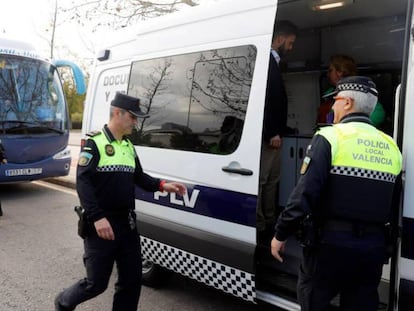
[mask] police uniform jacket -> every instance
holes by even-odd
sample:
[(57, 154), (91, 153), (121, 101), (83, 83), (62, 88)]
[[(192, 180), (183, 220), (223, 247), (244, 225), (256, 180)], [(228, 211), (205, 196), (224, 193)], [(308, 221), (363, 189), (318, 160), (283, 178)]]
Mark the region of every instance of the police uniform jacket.
[(298, 230), (301, 222), (307, 215), (311, 215), (315, 221), (317, 226), (322, 227), (329, 220), (336, 220), (355, 223), (382, 225), (389, 221), (391, 204), (395, 181), (401, 170), (402, 157), (400, 152), (392, 138), (375, 128), (366, 114), (354, 113), (344, 117), (339, 124), (322, 128), (317, 131), (307, 149), (305, 158), (301, 170), (301, 175), (295, 188), (290, 196), (286, 207), (279, 217), (275, 227), (276, 231), (275, 236), (278, 240), (283, 241)]
[(155, 192), (159, 190), (160, 184), (160, 180), (152, 177), (144, 173), (132, 143), (126, 137), (121, 141), (117, 141), (112, 134), (106, 124), (102, 131), (92, 134), (87, 140), (80, 153), (77, 171), (77, 191), (88, 220), (94, 222), (104, 217), (128, 214), (130, 210), (134, 210), (135, 204), (135, 184), (147, 191)]

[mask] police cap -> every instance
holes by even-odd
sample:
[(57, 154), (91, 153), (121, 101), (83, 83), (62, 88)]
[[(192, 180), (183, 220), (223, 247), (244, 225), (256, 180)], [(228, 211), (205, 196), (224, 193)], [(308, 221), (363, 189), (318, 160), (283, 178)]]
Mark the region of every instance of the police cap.
[(117, 92), (114, 99), (111, 102), (111, 106), (115, 106), (116, 107), (121, 108), (136, 116), (136, 117), (145, 118), (149, 116), (148, 114), (143, 113), (141, 109), (140, 108), (140, 101), (138, 98), (134, 97), (118, 92)]
[(351, 76), (340, 79), (338, 82), (335, 90), (328, 94), (326, 94), (322, 97), (326, 97), (334, 95), (342, 91), (357, 91), (366, 93), (370, 93), (377, 97), (378, 97), (378, 92), (375, 83), (369, 77), (363, 76)]

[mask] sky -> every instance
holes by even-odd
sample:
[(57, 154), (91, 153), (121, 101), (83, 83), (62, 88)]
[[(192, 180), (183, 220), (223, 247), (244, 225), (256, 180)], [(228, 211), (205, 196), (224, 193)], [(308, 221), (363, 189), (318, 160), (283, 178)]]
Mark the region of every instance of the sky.
[(52, 0), (38, 0), (34, 1), (26, 0), (5, 0), (0, 11), (0, 30), (2, 35), (18, 39), (31, 41), (37, 48), (48, 47), (47, 41), (39, 36), (46, 27), (48, 21), (50, 20), (53, 4)]
[[(32, 27), (36, 19), (38, 20), (44, 18), (45, 14), (48, 10), (48, 5), (50, 5), (50, 0), (39, 0), (35, 1), (25, 0), (7, 0), (3, 2), (2, 8), (0, 11), (0, 22), (2, 34), (4, 31), (9, 32), (13, 35), (20, 32), (21, 34), (23, 31), (32, 30), (27, 27)], [(20, 28), (21, 30), (15, 29)]]
[[(1, 35), (17, 39), (31, 42), (39, 51), (42, 56), (50, 57), (50, 49), (49, 44), (51, 36), (51, 32), (46, 32), (46, 29), (51, 29), (50, 25), (53, 19), (53, 15), (55, 4), (55, 0), (3, 0), (4, 2), (0, 14), (0, 27)], [(55, 42), (59, 45), (65, 45), (65, 42), (70, 42), (71, 53), (64, 51), (55, 50), (55, 58), (75, 58), (75, 56), (69, 54), (81, 54), (93, 57), (93, 52), (86, 49), (79, 37), (79, 27), (75, 24), (69, 24), (67, 23), (56, 28), (56, 38)], [(58, 4), (65, 3), (71, 3), (71, 0), (58, 0)]]
[[(52, 20), (56, 0), (2, 0), (3, 4), (0, 10), (0, 32), (2, 36), (6, 36), (17, 39), (26, 40), (30, 42), (39, 50), (40, 54), (46, 57), (50, 57), (50, 49), (49, 44), (51, 36), (51, 32), (45, 32)], [(77, 60), (80, 56), (86, 59), (94, 59), (96, 52), (91, 48), (86, 48), (85, 42), (90, 43), (87, 45), (98, 48), (104, 40), (104, 35), (97, 33), (93, 33), (87, 29), (82, 28), (75, 23), (71, 23), (59, 24), (59, 14), (58, 17), (58, 26), (55, 34), (56, 38), (55, 43), (59, 47), (55, 49), (54, 58), (65, 58), (71, 60)], [(72, 0), (58, 0), (58, 6), (67, 6), (72, 4)], [(218, 1), (216, 0), (199, 0), (199, 3), (211, 1)], [(84, 4), (86, 0), (77, 0)], [(61, 47), (66, 45), (66, 49)]]

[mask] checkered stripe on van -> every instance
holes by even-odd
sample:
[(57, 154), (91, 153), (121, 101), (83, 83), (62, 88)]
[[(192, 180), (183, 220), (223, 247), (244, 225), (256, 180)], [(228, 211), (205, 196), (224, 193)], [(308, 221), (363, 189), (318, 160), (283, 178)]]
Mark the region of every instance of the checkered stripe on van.
[(255, 291), (255, 286), (254, 275), (225, 265), (170, 246), (141, 236), (142, 257), (166, 268), (218, 289), (249, 301), (255, 301), (256, 296)]

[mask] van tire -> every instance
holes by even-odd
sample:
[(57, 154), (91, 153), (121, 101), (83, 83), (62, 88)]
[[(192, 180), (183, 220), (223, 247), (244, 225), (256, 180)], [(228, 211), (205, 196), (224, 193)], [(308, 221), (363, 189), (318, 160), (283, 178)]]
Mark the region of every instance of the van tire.
[(170, 278), (173, 273), (171, 271), (156, 264), (151, 261), (146, 259), (142, 259), (142, 284), (146, 286), (156, 288), (160, 287), (165, 284), (168, 279)]

